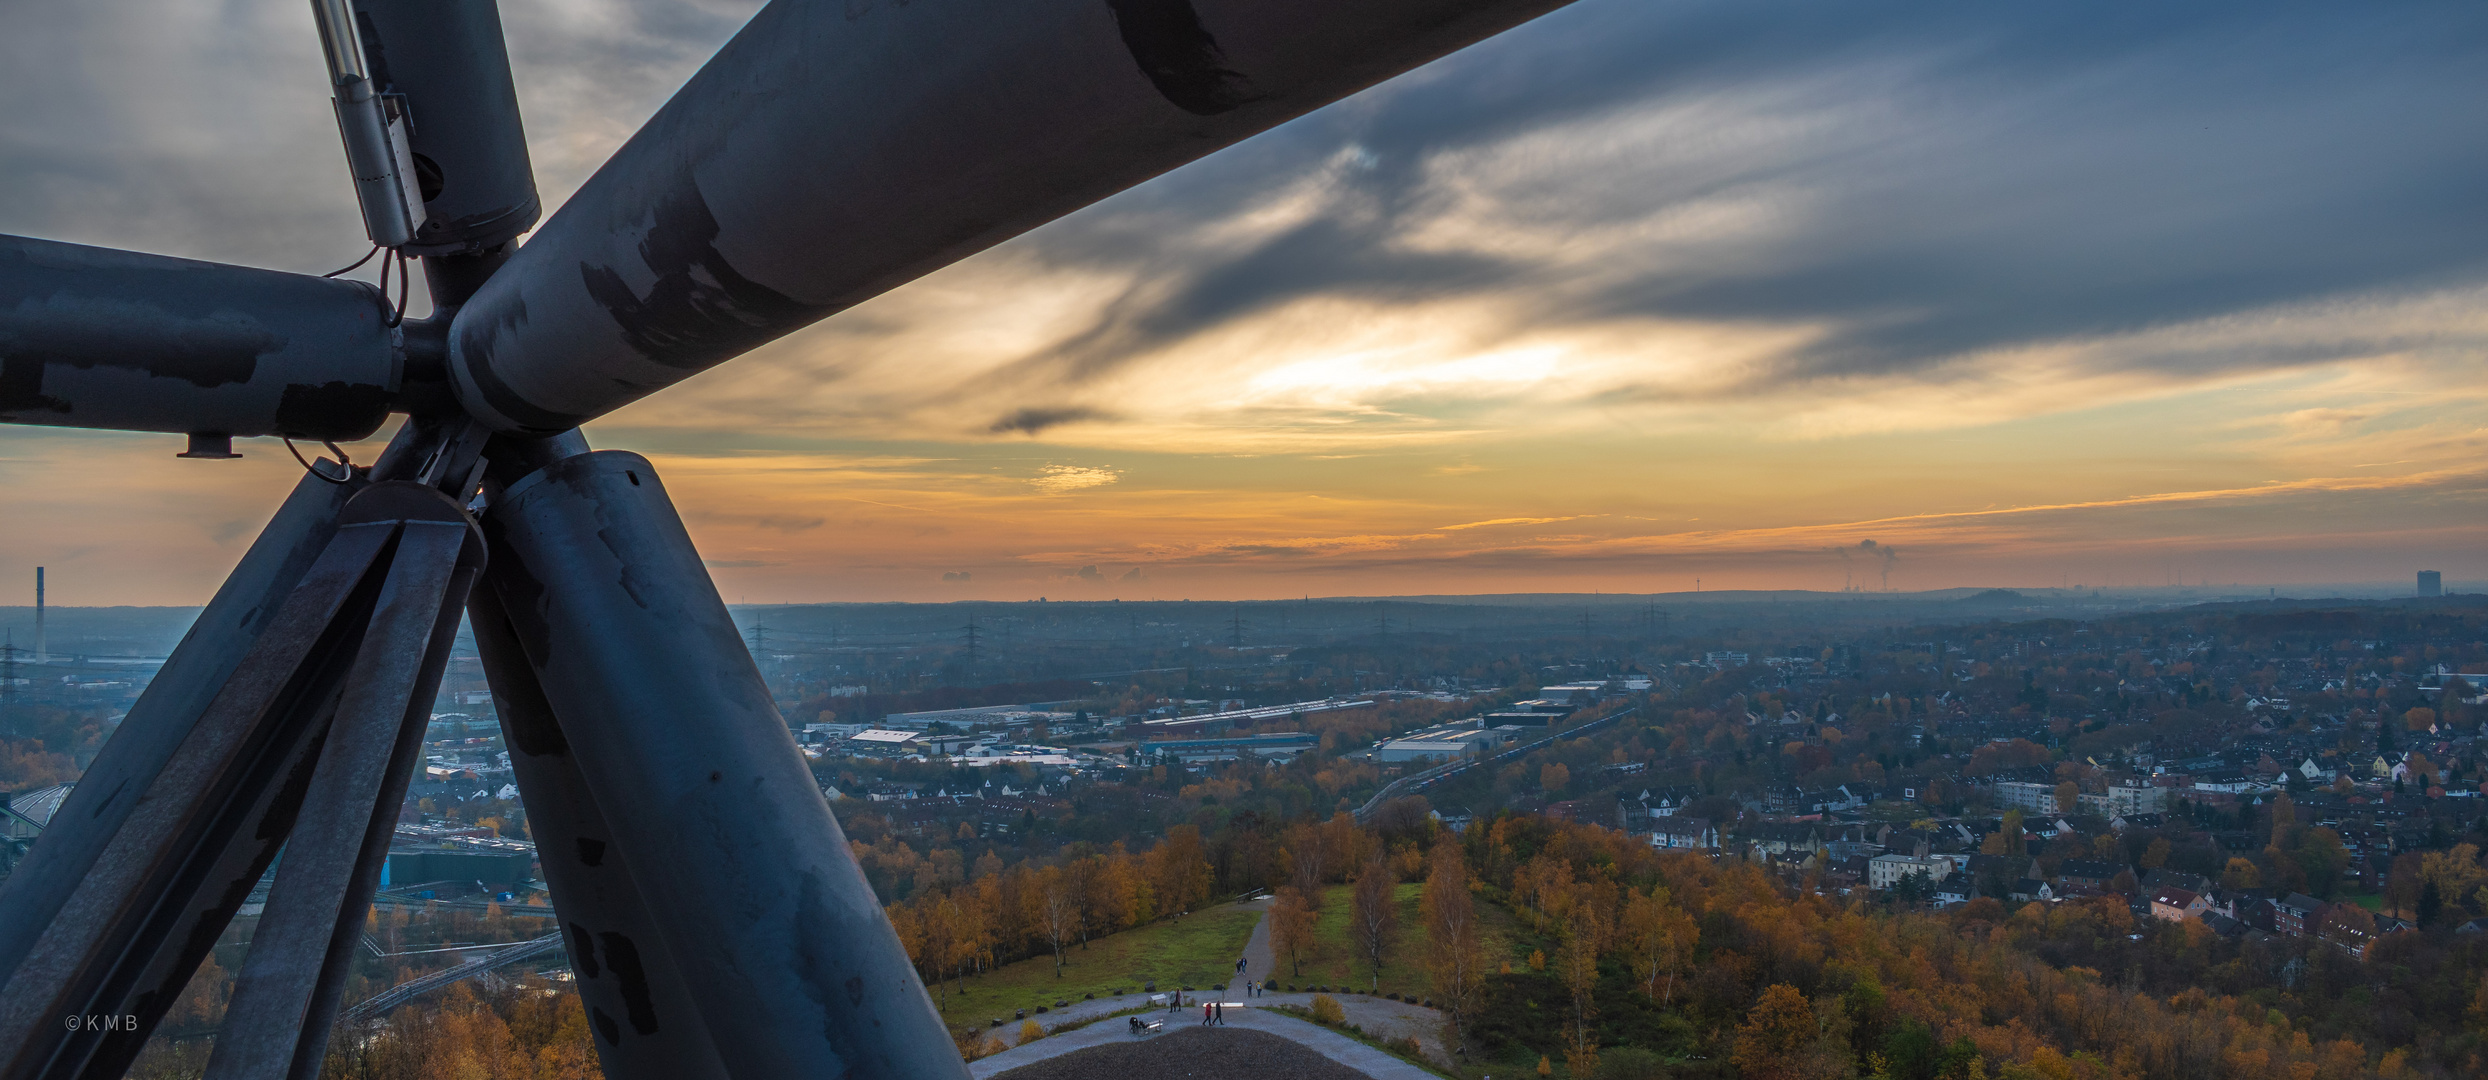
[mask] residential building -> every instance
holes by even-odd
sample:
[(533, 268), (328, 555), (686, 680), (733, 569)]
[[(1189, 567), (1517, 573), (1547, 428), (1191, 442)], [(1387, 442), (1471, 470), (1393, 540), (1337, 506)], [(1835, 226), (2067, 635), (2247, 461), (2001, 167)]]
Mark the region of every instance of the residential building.
[(1716, 851), (1720, 846), (1719, 832), (1707, 818), (1677, 816), (1659, 820), (1655, 824), (1651, 837), (1652, 846), (1663, 849)]
[(2274, 919), (2276, 932), (2292, 936), (2304, 936), (2319, 926), (2326, 905), (2320, 900), (2298, 893), (2291, 893), (2274, 902)]
[(1867, 860), (1867, 883), (1870, 889), (1880, 892), (1890, 889), (1904, 877), (1923, 877), (1932, 885), (1951, 875), (1953, 864), (1951, 860), (1938, 857), (1892, 854), (1884, 854)]
[(2151, 912), (2154, 917), (2167, 921), (2186, 921), (2198, 919), (2210, 909), (2209, 900), (2201, 894), (2185, 889), (2172, 887), (2154, 891), (2151, 896)]
[(1994, 785), (1996, 803), (2001, 808), (2016, 808), (2033, 813), (2052, 817), (2060, 813), (2055, 793), (2055, 785), (2020, 781), (2001, 781)]

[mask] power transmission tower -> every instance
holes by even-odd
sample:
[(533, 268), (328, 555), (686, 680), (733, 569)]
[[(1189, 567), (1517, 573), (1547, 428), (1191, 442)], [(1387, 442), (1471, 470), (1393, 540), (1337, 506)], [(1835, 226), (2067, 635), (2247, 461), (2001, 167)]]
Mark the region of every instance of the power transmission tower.
[(1239, 649), (1242, 647), (1242, 625), (1239, 612), (1233, 617), (1231, 629), (1231, 647)]
[(973, 666), (978, 663), (981, 651), (980, 630), (972, 612), (964, 629), (969, 664)]

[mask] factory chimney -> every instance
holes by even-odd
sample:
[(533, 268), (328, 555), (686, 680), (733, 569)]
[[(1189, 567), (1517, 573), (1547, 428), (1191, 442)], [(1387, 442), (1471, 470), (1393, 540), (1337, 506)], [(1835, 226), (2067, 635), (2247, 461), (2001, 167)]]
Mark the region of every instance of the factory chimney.
[(48, 651), (45, 627), (45, 568), (38, 566), (36, 570), (36, 602), (35, 606), (36, 626), (36, 664), (48, 664)]

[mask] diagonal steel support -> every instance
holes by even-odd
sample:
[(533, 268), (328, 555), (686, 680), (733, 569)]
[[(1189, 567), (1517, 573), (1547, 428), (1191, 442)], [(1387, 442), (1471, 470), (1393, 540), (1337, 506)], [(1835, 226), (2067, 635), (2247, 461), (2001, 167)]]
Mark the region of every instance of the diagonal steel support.
[(256, 642), (271, 629), (284, 602), (331, 541), (343, 503), (364, 486), (360, 481), (339, 485), (306, 474), (271, 519), (99, 753), (39, 841), (0, 886), (0, 986), (5, 984), (46, 928), (52, 924), (120, 826)]
[(728, 1075), (681, 971), (663, 949), (632, 950), (636, 963), (613, 963), (616, 953), (630, 943), (662, 940), (634, 880), (634, 869), (614, 841), (615, 832), (595, 798), (493, 587), (477, 588), (469, 598), (470, 625), (490, 685), (541, 862), (604, 1073), (608, 1080), (722, 1080)]
[(454, 500), (418, 483), (379, 484), (347, 506), (347, 517), (400, 526), (388, 573), (326, 737), (264, 916), (242, 969), (207, 1073), (212, 1080), (280, 1077), (309, 1080), (319, 1072), (342, 986), (362, 930), (458, 622), (459, 609), (482, 565), (482, 537)]
[(0, 994), (0, 1075), (21, 1078), (116, 1075), (135, 1054), (281, 846), (304, 793), (317, 738), (338, 693), (344, 663), (359, 645), (363, 626), (351, 613), (369, 607), (379, 585), (375, 569), (396, 529), (392, 524), (344, 525), (284, 603), (270, 631), (261, 637), (153, 781)]
[[(967, 1077), (967, 1071), (859, 867), (650, 463), (635, 454), (607, 451), (559, 460), (509, 485), (483, 518), (492, 558), (491, 586), (556, 718), (567, 749), (646, 910), (654, 935), (573, 940), (573, 965), (677, 971), (728, 1075), (739, 1077)], [(658, 1032), (679, 1021), (652, 1003), (647, 1022)]]

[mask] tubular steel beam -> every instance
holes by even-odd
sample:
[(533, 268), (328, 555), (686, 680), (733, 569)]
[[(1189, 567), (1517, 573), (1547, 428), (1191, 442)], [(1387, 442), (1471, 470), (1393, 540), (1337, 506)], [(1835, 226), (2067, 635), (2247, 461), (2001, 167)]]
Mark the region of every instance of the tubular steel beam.
[[(652, 940), (595, 932), (593, 943), (572, 937), (574, 966), (612, 968), (627, 984), (658, 955), (680, 974), (727, 1073), (739, 1077), (967, 1077), (967, 1070), (888, 923), (650, 464), (635, 454), (607, 451), (559, 460), (510, 485), (483, 519), (493, 562), (491, 582), (554, 716), (580, 719), (560, 730), (653, 924)], [(630, 1016), (632, 1030), (664, 1031), (671, 1018), (651, 1001), (645, 1017)]]
[(461, 607), (483, 562), (483, 538), (456, 502), (434, 489), (407, 481), (376, 485), (347, 507), (349, 521), (400, 522), (388, 572), (329, 728), (254, 942), (240, 970), (207, 1074), (213, 1080), (281, 1077), (310, 1080), (319, 1074), (344, 980), (354, 957), (456, 631)]
[(383, 423), (401, 381), (391, 317), (376, 291), (360, 283), (11, 236), (0, 236), (0, 422), (142, 431), (351, 440), (369, 436)]
[(363, 618), (379, 588), (378, 565), (395, 525), (343, 525), (207, 709), (154, 779), (0, 992), (0, 1076), (25, 1080), (117, 1075), (128, 1065), (275, 855), (291, 828), (346, 667), (361, 642)]
[(537, 221), (541, 212), (495, 0), (353, 0), (364, 55), (383, 94), (402, 95), (410, 121), (408, 137), (424, 215), (401, 252), (419, 256), (472, 255), (516, 237)]
[(94, 866), (94, 862), (256, 642), (272, 628), (285, 601), (334, 536), (340, 509), (364, 484), (360, 479), (341, 485), (304, 475), (121, 722), (20, 865), (0, 885), (0, 985), (4, 985)]
[[(607, 1080), (723, 1080), (728, 1076), (683, 975), (664, 949), (637, 950), (637, 970), (605, 963), (623, 943), (659, 941), (660, 936), (608, 821), (572, 754), (571, 747), (487, 574), (486, 584), (469, 595), (469, 620), (539, 851), (540, 864), (571, 954), (589, 959), (572, 967)], [(497, 505), (510, 485), (558, 461), (590, 452), (584, 438), (572, 432), (540, 440), (497, 438), (487, 448), (486, 497)]]
[(597, 803), (493, 588), (487, 584), (469, 596), (469, 619), (538, 849), (544, 878), (550, 891), (604, 1074), (610, 1080), (724, 1080), (728, 1075), (681, 972), (663, 948), (635, 949), (636, 970), (610, 962), (627, 943), (662, 941), (634, 880), (633, 868), (613, 841), (615, 832)]
[(459, 311), (450, 333), (450, 377), (465, 409), (499, 431), (547, 434), (573, 427), (755, 347), (1094, 201), (1543, 13), (1568, 0), (1125, 0), (1075, 4), (977, 0), (876, 4), (869, 0), (776, 0), (760, 12)]

